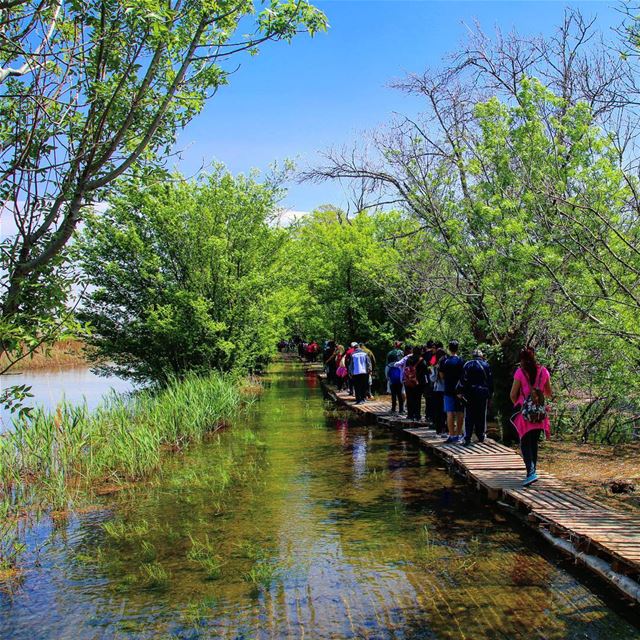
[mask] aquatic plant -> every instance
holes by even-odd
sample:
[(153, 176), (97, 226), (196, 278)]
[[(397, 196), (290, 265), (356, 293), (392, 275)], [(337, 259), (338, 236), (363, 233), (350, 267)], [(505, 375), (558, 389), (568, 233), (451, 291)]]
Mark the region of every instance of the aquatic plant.
[(269, 586), (273, 579), (277, 571), (277, 568), (274, 564), (263, 558), (256, 562), (250, 570), (243, 575), (243, 579), (248, 582), (255, 584), (253, 585)]
[(170, 581), (171, 575), (162, 565), (157, 562), (149, 562), (141, 565), (141, 571), (140, 582), (141, 586), (151, 589), (166, 589), (168, 586)]
[(222, 562), (216, 552), (216, 548), (206, 534), (204, 540), (198, 540), (189, 535), (191, 543), (191, 547), (187, 555), (187, 559), (199, 565), (205, 572), (208, 579), (213, 580), (220, 577), (222, 568)]
[(90, 413), (85, 405), (79, 406), (63, 403), (52, 413), (37, 408), (32, 411), (30, 417), (17, 420), (11, 429), (0, 438), (0, 496), (10, 496), (14, 507), (22, 507), (38, 499), (42, 504), (64, 509), (70, 486), (89, 486), (106, 481), (114, 483), (141, 479), (159, 466), (164, 448), (179, 450), (189, 442), (198, 441), (234, 416), (241, 402), (236, 380), (216, 373), (206, 377), (189, 376), (182, 380), (173, 380), (162, 392), (147, 390), (129, 398), (113, 395), (96, 412)]

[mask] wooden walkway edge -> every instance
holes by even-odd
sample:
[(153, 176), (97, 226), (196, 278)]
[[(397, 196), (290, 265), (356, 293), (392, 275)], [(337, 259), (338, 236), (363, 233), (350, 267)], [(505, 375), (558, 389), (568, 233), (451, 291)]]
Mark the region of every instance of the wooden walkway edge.
[(530, 487), (522, 488), (525, 469), (522, 459), (514, 450), (488, 438), (482, 443), (475, 443), (469, 446), (445, 444), (431, 428), (391, 415), (391, 404), (385, 397), (356, 406), (353, 397), (328, 385), (320, 365), (305, 364), (306, 371), (319, 377), (325, 394), (334, 402), (356, 412), (363, 417), (396, 430), (400, 430), (419, 442), (420, 446), (444, 461), (449, 471), (465, 479), (478, 490), (497, 503), (499, 507), (517, 515), (548, 542), (617, 589), (634, 603), (640, 603), (640, 516), (627, 514), (613, 509), (570, 489), (549, 473), (539, 472), (540, 480)]

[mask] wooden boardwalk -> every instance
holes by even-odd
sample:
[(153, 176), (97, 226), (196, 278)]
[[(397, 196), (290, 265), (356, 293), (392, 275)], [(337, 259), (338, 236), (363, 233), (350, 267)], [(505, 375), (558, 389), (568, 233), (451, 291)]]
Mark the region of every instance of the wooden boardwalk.
[(521, 456), (512, 449), (488, 438), (483, 442), (465, 446), (458, 444), (447, 444), (426, 426), (392, 415), (390, 400), (385, 396), (361, 405), (354, 405), (354, 398), (327, 385), (318, 365), (306, 365), (307, 370), (320, 376), (325, 393), (335, 402), (356, 412), (362, 416), (403, 432), (419, 441), (420, 445), (444, 461), (450, 471), (464, 478), (500, 506), (518, 515), (559, 549), (613, 585), (633, 601), (640, 604), (640, 516), (619, 512), (570, 489), (552, 475), (541, 470), (539, 481), (527, 488), (521, 486), (526, 471)]

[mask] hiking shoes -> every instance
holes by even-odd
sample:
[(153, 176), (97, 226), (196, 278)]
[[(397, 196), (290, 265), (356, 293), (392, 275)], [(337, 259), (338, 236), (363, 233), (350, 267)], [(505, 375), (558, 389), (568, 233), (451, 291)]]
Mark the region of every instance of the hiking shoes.
[(525, 479), (522, 484), (523, 487), (527, 487), (539, 480), (539, 478), (538, 474), (534, 471), (534, 472), (530, 473)]

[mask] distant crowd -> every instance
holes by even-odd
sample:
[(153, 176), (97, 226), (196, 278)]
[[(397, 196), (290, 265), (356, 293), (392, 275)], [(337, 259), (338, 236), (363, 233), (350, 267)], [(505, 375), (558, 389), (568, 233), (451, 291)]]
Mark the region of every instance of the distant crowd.
[[(471, 445), (474, 437), (481, 443), (486, 437), (488, 407), (494, 392), (493, 375), (491, 367), (480, 348), (473, 349), (471, 358), (465, 361), (461, 356), (458, 341), (451, 340), (446, 351), (442, 342), (428, 341), (425, 345), (410, 347), (396, 341), (386, 356), (384, 372), (387, 393), (391, 395), (391, 413), (411, 421), (429, 423), (447, 444)], [(550, 428), (546, 400), (552, 393), (549, 370), (537, 363), (534, 348), (528, 347), (520, 352), (520, 363), (514, 375), (510, 398), (514, 406), (512, 421), (520, 439), (520, 446), (527, 474), (523, 484), (527, 486), (538, 480), (537, 468), (538, 444), (542, 432), (549, 438)], [(305, 361), (316, 362), (321, 358), (329, 382), (340, 391), (346, 388), (359, 406), (372, 398), (372, 378), (376, 368), (375, 356), (364, 343), (352, 341), (347, 348), (333, 341), (325, 341), (321, 347), (315, 340), (307, 342), (295, 336), (292, 340), (279, 343), (279, 349), (295, 352)]]

